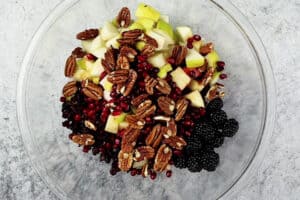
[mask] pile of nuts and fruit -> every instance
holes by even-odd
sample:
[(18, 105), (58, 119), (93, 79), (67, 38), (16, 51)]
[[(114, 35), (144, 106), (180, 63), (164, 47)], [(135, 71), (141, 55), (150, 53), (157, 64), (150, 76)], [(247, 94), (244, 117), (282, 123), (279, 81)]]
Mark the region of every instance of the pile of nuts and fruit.
[(219, 162), (219, 156), (213, 149), (222, 146), (225, 137), (232, 137), (238, 130), (238, 122), (234, 119), (227, 119), (226, 113), (222, 110), (224, 93), (222, 84), (218, 83), (219, 79), (226, 79), (226, 74), (222, 73), (225, 63), (220, 61), (212, 43), (205, 43), (199, 35), (194, 35), (189, 27), (183, 26), (178, 27), (174, 30), (170, 24), (168, 16), (162, 15), (150, 5), (140, 4), (136, 11), (136, 21), (131, 20), (131, 14), (128, 8), (122, 8), (117, 17), (111, 22), (106, 22), (101, 29), (89, 29), (77, 34), (77, 39), (81, 40), (83, 48), (76, 47), (67, 60), (65, 68), (65, 76), (73, 79), (63, 87), (62, 108), (62, 114), (65, 119), (63, 126), (73, 131), (69, 136), (72, 141), (82, 147), (84, 152), (92, 151), (94, 155), (100, 154), (100, 160), (112, 165), (110, 172), (113, 176), (120, 171), (129, 172), (132, 176), (139, 175), (156, 179), (156, 173), (165, 172), (168, 178), (172, 175), (171, 167), (186, 168), (192, 172), (199, 172), (203, 169), (214, 172)]

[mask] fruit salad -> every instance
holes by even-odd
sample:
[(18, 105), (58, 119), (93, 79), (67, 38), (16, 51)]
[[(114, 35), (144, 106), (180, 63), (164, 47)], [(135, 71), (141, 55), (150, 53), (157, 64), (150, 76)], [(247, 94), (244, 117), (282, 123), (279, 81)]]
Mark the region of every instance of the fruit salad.
[(88, 29), (78, 33), (76, 37), (81, 43), (81, 47), (75, 48), (66, 60), (64, 75), (70, 79), (63, 87), (63, 95), (60, 100), (62, 104), (62, 115), (65, 120), (62, 125), (71, 130), (70, 140), (82, 148), (85, 153), (92, 152), (93, 156), (99, 155), (99, 159), (111, 165), (110, 174), (115, 175), (119, 172), (127, 172), (133, 176), (138, 175), (155, 179), (158, 173), (164, 173), (168, 177), (172, 176), (172, 168), (186, 168), (191, 172), (199, 172), (203, 169), (209, 171), (214, 171), (219, 163), (219, 156), (214, 150), (223, 144), (225, 137), (233, 137), (238, 130), (240, 124), (234, 119), (229, 119), (223, 108), (224, 85), (220, 82), (228, 76), (224, 73), (225, 62), (221, 61), (213, 43), (206, 41), (198, 34), (194, 34), (191, 28), (187, 26), (172, 27), (168, 16), (164, 15), (149, 5), (141, 3), (135, 12), (135, 21), (128, 7), (122, 8), (116, 17), (111, 21), (105, 22), (101, 28)]

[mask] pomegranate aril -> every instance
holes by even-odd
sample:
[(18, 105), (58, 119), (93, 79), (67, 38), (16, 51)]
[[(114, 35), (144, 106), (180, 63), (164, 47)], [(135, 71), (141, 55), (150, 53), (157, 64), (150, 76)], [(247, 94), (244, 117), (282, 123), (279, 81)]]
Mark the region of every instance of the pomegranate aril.
[(90, 110), (87, 114), (87, 115), (89, 118), (93, 118), (95, 115), (95, 111), (94, 110)]
[(111, 169), (110, 170), (110, 174), (113, 176), (117, 174), (117, 170), (113, 168)]
[(195, 41), (200, 41), (201, 40), (201, 36), (199, 35), (194, 35), (193, 38)]
[(150, 177), (152, 180), (155, 180), (157, 176), (156, 172), (151, 172)]
[(220, 79), (226, 79), (227, 78), (227, 74), (221, 74), (220, 77)]
[(185, 131), (184, 134), (189, 137), (191, 136), (191, 132), (187, 131)]
[(69, 134), (69, 139), (72, 139), (73, 136), (77, 134), (73, 133), (70, 133), (72, 134)]
[(124, 133), (125, 133), (125, 129), (118, 131), (118, 135), (119, 137), (123, 137)]
[(88, 146), (84, 146), (82, 151), (86, 153), (88, 153), (90, 149), (90, 147)]
[(88, 106), (89, 109), (94, 109), (95, 108), (95, 104), (94, 103), (90, 103)]
[(87, 59), (92, 61), (96, 60), (96, 57), (92, 54), (88, 53), (86, 56)]
[(224, 70), (224, 67), (220, 66), (217, 66), (216, 69), (219, 73), (220, 72)]
[(117, 116), (123, 113), (122, 112), (121, 110), (116, 110), (112, 112), (113, 117), (114, 116)]
[(224, 69), (225, 66), (225, 62), (221, 61), (217, 61), (216, 63), (218, 67), (223, 67)]
[(193, 44), (191, 43), (187, 43), (187, 47), (188, 49), (192, 49), (193, 48)]
[(182, 155), (182, 151), (178, 150), (174, 150), (173, 153), (173, 154), (177, 156), (181, 156)]
[(70, 122), (67, 120), (63, 122), (62, 121), (62, 126), (65, 127), (69, 127), (70, 126)]
[(206, 109), (204, 108), (200, 108), (199, 111), (199, 115), (203, 117), (203, 115), (204, 117), (206, 113)]
[(167, 62), (172, 65), (175, 64), (175, 59), (171, 57), (167, 59)]
[(136, 169), (132, 169), (130, 172), (131, 176), (135, 176), (137, 174), (137, 170)]
[(117, 140), (116, 138), (114, 142), (116, 145), (120, 145), (120, 139), (117, 138)]
[(63, 102), (67, 101), (66, 100), (66, 98), (64, 97), (60, 97), (60, 101)]
[(137, 171), (137, 175), (141, 175), (142, 174), (142, 170), (138, 169)]
[(172, 171), (170, 170), (169, 169), (166, 173), (167, 178), (168, 177), (171, 177), (172, 175)]
[(77, 113), (74, 117), (74, 120), (78, 122), (81, 120), (81, 116), (78, 114)]
[(194, 39), (195, 38), (191, 37), (187, 39), (187, 43), (193, 43)]

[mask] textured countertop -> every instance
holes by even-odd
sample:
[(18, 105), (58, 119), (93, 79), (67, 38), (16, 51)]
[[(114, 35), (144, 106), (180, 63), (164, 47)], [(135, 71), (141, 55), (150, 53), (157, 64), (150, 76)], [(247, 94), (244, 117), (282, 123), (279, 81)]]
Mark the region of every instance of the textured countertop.
[[(244, 200), (253, 199), (289, 199), (293, 200), (300, 199), (300, 115), (300, 92), (298, 88), (300, 84), (300, 53), (299, 49), (300, 43), (300, 0), (254, 0), (250, 1), (238, 0), (231, 1), (243, 12), (255, 28), (265, 45), (273, 66), (277, 89), (277, 117), (271, 142), (262, 164), (247, 186), (235, 198)], [(57, 199), (31, 168), (29, 160), (25, 152), (17, 125), (16, 110), (16, 83), (23, 56), (33, 34), (43, 19), (61, 0), (42, 0), (38, 1), (32, 0), (21, 1), (17, 0), (0, 1), (0, 27), (1, 49), (0, 58), (1, 62), (0, 87), (0, 199)]]

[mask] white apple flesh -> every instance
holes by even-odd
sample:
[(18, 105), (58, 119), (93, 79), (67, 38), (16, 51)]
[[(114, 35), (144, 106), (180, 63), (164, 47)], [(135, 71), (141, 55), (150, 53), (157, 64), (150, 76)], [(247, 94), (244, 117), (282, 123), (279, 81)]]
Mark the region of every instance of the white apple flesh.
[(177, 67), (175, 71), (171, 72), (172, 79), (174, 83), (175, 82), (178, 87), (182, 90), (189, 84), (192, 79), (187, 75), (181, 67)]
[(203, 99), (199, 91), (195, 90), (196, 91), (193, 91), (186, 95), (185, 96), (186, 99), (190, 100), (192, 106), (199, 108), (202, 107), (204, 108), (205, 106)]

